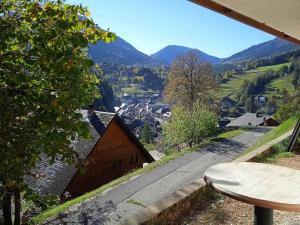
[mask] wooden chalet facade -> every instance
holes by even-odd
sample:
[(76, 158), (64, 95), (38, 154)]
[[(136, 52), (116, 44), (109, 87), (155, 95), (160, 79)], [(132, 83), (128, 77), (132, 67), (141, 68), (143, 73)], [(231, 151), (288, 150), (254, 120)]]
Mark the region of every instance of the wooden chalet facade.
[(72, 147), (79, 155), (83, 165), (80, 170), (73, 165), (68, 165), (60, 160), (55, 160), (54, 164), (49, 164), (49, 158), (42, 156), (40, 161), (33, 173), (39, 174), (39, 178), (32, 177), (28, 177), (27, 181), (30, 187), (42, 194), (51, 194), (63, 197), (74, 198), (99, 187), (104, 184), (113, 180), (134, 169), (143, 167), (143, 163), (149, 163), (154, 161), (153, 157), (147, 152), (137, 138), (133, 135), (122, 121), (117, 114), (104, 112), (96, 112), (92, 110), (82, 110), (83, 117), (89, 123), (91, 138), (90, 140), (78, 140), (71, 144)]

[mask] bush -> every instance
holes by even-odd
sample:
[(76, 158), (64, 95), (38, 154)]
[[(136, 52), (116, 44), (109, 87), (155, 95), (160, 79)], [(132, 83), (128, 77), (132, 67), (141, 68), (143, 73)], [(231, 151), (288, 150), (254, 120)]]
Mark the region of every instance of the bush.
[(195, 143), (199, 144), (206, 138), (213, 135), (217, 132), (217, 116), (212, 112), (205, 106), (198, 104), (193, 106), (192, 110), (188, 110), (182, 106), (177, 105), (173, 108), (171, 121), (163, 127), (163, 131), (164, 137), (167, 143), (174, 144), (178, 145), (185, 142), (189, 144), (190, 148)]

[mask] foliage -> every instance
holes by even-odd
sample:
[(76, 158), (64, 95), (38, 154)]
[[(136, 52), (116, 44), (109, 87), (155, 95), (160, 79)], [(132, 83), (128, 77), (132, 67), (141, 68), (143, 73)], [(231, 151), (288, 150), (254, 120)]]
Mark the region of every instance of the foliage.
[(295, 90), (299, 90), (300, 88), (300, 60), (296, 60), (298, 61), (294, 61), (291, 66), (290, 71), (291, 73), (292, 71), (292, 77), (291, 82), (295, 89)]
[(283, 122), (277, 127), (273, 129), (258, 139), (254, 145), (253, 145), (242, 154), (244, 154), (248, 153), (248, 152), (253, 150), (271, 141), (272, 141), (280, 136), (293, 129), (296, 123), (298, 118), (293, 117)]
[(258, 157), (258, 161), (261, 162), (265, 163), (269, 162), (273, 162), (280, 158), (284, 158), (291, 157), (295, 155), (295, 153), (286, 151), (289, 141), (290, 140), (286, 139), (281, 142), (272, 146), (271, 149), (271, 154), (269, 154), (266, 156), (264, 156)]
[(254, 112), (255, 110), (255, 108), (251, 97), (250, 97), (246, 100), (245, 104), (246, 110), (248, 112)]
[(52, 161), (59, 156), (68, 163), (73, 162), (76, 158), (76, 154), (69, 147), (70, 142), (77, 137), (88, 138), (89, 134), (87, 124), (81, 120), (81, 114), (76, 111), (83, 106), (92, 103), (95, 97), (99, 97), (97, 86), (99, 82), (95, 74), (90, 71), (93, 63), (88, 57), (87, 50), (89, 43), (94, 43), (100, 40), (108, 42), (114, 39), (114, 34), (100, 29), (89, 17), (89, 11), (84, 7), (65, 4), (61, 1), (39, 1), (3, 0), (0, 5), (0, 26), (1, 30), (0, 37), (0, 96), (1, 115), (0, 126), (0, 149), (1, 153), (0, 162), (0, 196), (6, 199), (4, 208), (9, 215), (10, 194), (17, 190), (18, 194), (25, 188), (24, 177), (32, 170), (42, 153), (48, 155)]
[(153, 142), (153, 135), (149, 125), (148, 122), (145, 122), (144, 127), (143, 125), (142, 138), (142, 142), (146, 144), (149, 144)]
[(99, 98), (94, 101), (94, 105), (97, 110), (107, 111), (112, 112), (114, 112), (114, 106), (117, 105), (117, 100), (114, 93), (112, 86), (104, 79), (106, 78), (102, 78), (101, 81), (101, 82), (98, 86), (98, 88), (101, 94), (101, 98)]
[(191, 51), (186, 54), (181, 55), (174, 61), (172, 65), (168, 76), (168, 80), (167, 84), (165, 88), (165, 97), (167, 102), (172, 105), (179, 103), (191, 109), (195, 103), (200, 102), (209, 102), (214, 90), (216, 90), (217, 86), (212, 71), (212, 67), (209, 63), (204, 63), (198, 58), (197, 54)]
[[(244, 82), (251, 82), (257, 78), (258, 77), (264, 75), (265, 71), (271, 70), (278, 74), (280, 77), (276, 78), (273, 79), (275, 80), (281, 78), (287, 80), (288, 77), (284, 76), (281, 77), (281, 72), (277, 72), (280, 71), (282, 67), (283, 68), (287, 67), (291, 64), (287, 63), (283, 64), (278, 64), (276, 65), (259, 67), (251, 70), (245, 71), (241, 70), (241, 71), (236, 72), (230, 80), (226, 82), (221, 84), (220, 93), (219, 91), (218, 96), (223, 97), (232, 95), (230, 96), (236, 99), (234, 100), (239, 100), (239, 94), (237, 95), (237, 90), (238, 88), (241, 92), (243, 90), (240, 88)], [(274, 80), (272, 79), (269, 81), (271, 82)], [(288, 74), (290, 73), (289, 71)]]
[(274, 118), (278, 120), (280, 122), (284, 121), (292, 117), (300, 117), (300, 96), (298, 93), (298, 95), (291, 97), (293, 96), (288, 97), (284, 103), (280, 107), (274, 115)]
[(300, 50), (298, 49), (295, 50), (286, 52), (280, 53), (282, 54), (277, 54), (269, 57), (259, 58), (255, 60), (254, 59), (248, 60), (243, 61), (238, 64), (238, 67), (243, 68), (243, 70), (249, 70), (254, 69), (258, 67), (268, 66), (281, 64), (285, 63), (290, 62), (291, 59), (300, 57)]
[(105, 79), (111, 84), (114, 91), (117, 95), (121, 95), (129, 90), (133, 94), (140, 95), (149, 90), (157, 91), (158, 90), (162, 92), (168, 71), (168, 66), (154, 66), (149, 67), (143, 66), (129, 66), (113, 64), (103, 64), (102, 67), (105, 75)]
[(164, 137), (167, 143), (175, 144), (178, 145), (184, 143), (188, 143), (190, 147), (195, 143), (199, 144), (204, 139), (216, 133), (217, 129), (216, 127), (217, 123), (217, 118), (215, 114), (211, 112), (208, 108), (202, 105), (197, 104), (190, 110), (180, 105), (176, 105), (172, 110), (172, 114), (171, 121), (165, 125), (164, 125), (163, 129)]
[[(275, 72), (271, 70), (267, 70), (267, 71), (251, 80), (243, 80), (238, 90), (237, 89), (236, 97), (237, 95), (240, 100), (240, 103), (247, 103), (248, 109), (248, 111), (253, 111), (252, 108), (249, 103), (249, 98), (260, 93), (264, 91), (266, 84), (267, 84), (272, 80), (279, 77), (280, 75), (277, 71), (275, 74)], [(242, 98), (247, 99), (246, 102), (241, 101), (241, 97), (244, 97)]]

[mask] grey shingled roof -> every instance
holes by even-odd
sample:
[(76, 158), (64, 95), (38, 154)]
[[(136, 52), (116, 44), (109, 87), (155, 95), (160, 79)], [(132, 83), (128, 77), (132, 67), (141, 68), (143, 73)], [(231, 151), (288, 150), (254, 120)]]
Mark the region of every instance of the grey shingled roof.
[[(42, 155), (40, 160), (33, 171), (33, 173), (41, 175), (37, 178), (30, 175), (26, 178), (28, 185), (36, 191), (43, 195), (47, 194), (60, 195), (64, 192), (67, 186), (77, 171), (74, 165), (68, 165), (62, 161), (58, 159), (52, 164), (49, 163), (49, 157)], [(85, 121), (89, 122), (90, 128), (91, 139), (87, 140), (79, 140), (72, 142), (71, 146), (79, 155), (81, 159), (85, 159), (88, 155), (100, 137), (100, 135), (91, 124), (87, 116), (87, 110), (81, 110), (81, 112)], [(115, 115), (114, 113), (100, 112), (96, 111), (97, 115), (106, 128)]]
[(251, 126), (257, 126), (263, 123), (264, 121), (264, 117), (269, 120), (270, 116), (264, 116), (256, 117), (256, 114), (254, 113), (245, 113), (245, 114), (235, 119), (225, 126), (238, 127), (242, 127), (249, 126), (249, 123), (251, 123)]

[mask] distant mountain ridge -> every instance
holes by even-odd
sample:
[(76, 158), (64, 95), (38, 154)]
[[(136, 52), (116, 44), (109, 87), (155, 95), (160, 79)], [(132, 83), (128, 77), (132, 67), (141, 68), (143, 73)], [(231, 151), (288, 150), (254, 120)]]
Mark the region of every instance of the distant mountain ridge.
[(280, 38), (276, 38), (269, 41), (264, 42), (250, 47), (231, 56), (227, 58), (222, 59), (222, 62), (232, 63), (240, 61), (268, 57), (278, 54), (298, 49), (300, 46), (281, 39)]
[(168, 64), (171, 64), (178, 55), (184, 54), (190, 51), (194, 51), (199, 57), (201, 59), (204, 61), (206, 61), (212, 63), (218, 63), (222, 60), (220, 58), (213, 56), (207, 54), (197, 49), (194, 49), (182, 46), (174, 45), (169, 45), (155, 53), (151, 55), (151, 57), (157, 60), (159, 60)]
[(118, 36), (116, 40), (108, 44), (102, 41), (99, 42), (94, 45), (90, 45), (89, 52), (89, 54), (95, 63), (111, 63), (115, 64), (136, 65), (143, 65), (154, 64), (155, 60), (149, 56), (139, 51), (130, 44)]
[(300, 46), (278, 38), (252, 46), (229, 57), (221, 59), (217, 57), (207, 54), (197, 49), (193, 49), (185, 46), (171, 45), (167, 46), (150, 56), (141, 52), (129, 43), (117, 36), (117, 40), (108, 44), (101, 41), (94, 45), (90, 45), (89, 53), (94, 62), (102, 64), (103, 63), (107, 63), (129, 65), (148, 65), (171, 64), (178, 55), (187, 53), (187, 52), (192, 50), (198, 54), (199, 58), (212, 64), (227, 63), (236, 63), (242, 61), (267, 57), (293, 50), (300, 49)]

